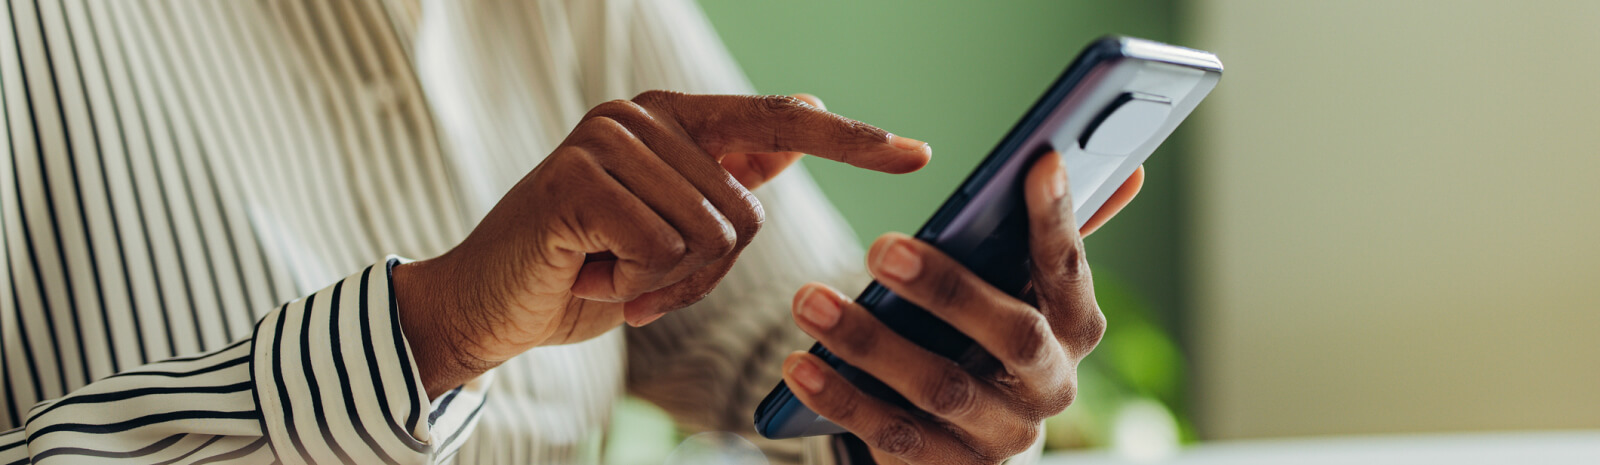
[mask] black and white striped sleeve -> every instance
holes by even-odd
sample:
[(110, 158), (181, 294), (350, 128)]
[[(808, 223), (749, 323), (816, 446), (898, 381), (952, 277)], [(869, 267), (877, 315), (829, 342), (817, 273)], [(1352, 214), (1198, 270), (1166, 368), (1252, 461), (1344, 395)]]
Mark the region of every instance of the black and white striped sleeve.
[(43, 463), (272, 463), (429, 463), (448, 456), (470, 432), (485, 398), (487, 379), (477, 380), (431, 401), (427, 397), (400, 325), (388, 272), (400, 260), (391, 257), (316, 293), (281, 306), (260, 319), (252, 337), (200, 356), (172, 359), (135, 368), (88, 385), (64, 397), (34, 405), (24, 427), (0, 434), (0, 464)]

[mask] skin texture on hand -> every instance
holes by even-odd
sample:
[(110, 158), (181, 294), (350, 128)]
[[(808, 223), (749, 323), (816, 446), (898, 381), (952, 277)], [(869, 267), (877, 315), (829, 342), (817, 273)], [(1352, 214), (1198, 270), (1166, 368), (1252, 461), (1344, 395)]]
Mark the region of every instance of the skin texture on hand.
[(1025, 182), (1031, 256), (1031, 299), (1017, 299), (993, 287), (933, 246), (894, 232), (878, 239), (868, 252), (868, 266), (879, 283), (964, 332), (991, 355), (978, 363), (961, 364), (923, 349), (889, 329), (864, 308), (824, 284), (806, 284), (795, 296), (794, 313), (797, 324), (840, 358), (879, 379), (910, 401), (915, 408), (902, 408), (863, 393), (816, 356), (802, 351), (791, 354), (784, 363), (785, 380), (804, 404), (863, 439), (878, 464), (995, 464), (1024, 451), (1038, 438), (1043, 420), (1064, 410), (1076, 397), (1076, 366), (1097, 345), (1105, 329), (1105, 319), (1096, 302), (1081, 237), (1101, 225), (1129, 202), (1143, 185), (1142, 167), (1080, 231), (1075, 227), (1065, 169), (1058, 154), (1049, 154), (1033, 164)]
[(642, 325), (706, 297), (763, 224), (763, 208), (749, 190), (771, 179), (805, 153), (877, 171), (903, 174), (923, 167), (932, 155), (928, 145), (825, 111), (813, 97), (698, 95), (651, 91), (629, 100), (610, 101), (593, 108), (559, 146), (505, 195), (463, 242), (437, 258), (396, 266), (393, 275), (402, 324), (430, 397), (434, 397), (533, 347), (577, 342), (593, 338), (623, 323)]

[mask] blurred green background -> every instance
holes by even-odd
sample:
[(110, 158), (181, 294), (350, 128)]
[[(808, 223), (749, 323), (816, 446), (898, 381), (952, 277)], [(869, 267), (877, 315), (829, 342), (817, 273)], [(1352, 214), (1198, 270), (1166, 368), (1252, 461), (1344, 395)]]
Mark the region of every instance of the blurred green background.
[[(864, 245), (887, 231), (914, 232), (1059, 74), (1084, 45), (1104, 34), (1123, 34), (1171, 42), (1176, 36), (1173, 0), (1102, 2), (1046, 0), (987, 2), (944, 0), (912, 2), (847, 1), (767, 2), (700, 0), (702, 7), (759, 92), (775, 94), (810, 93), (822, 98), (830, 110), (933, 145), (934, 161), (922, 171), (906, 175), (887, 175), (811, 159), (804, 162), (824, 191), (851, 224)], [(1099, 297), (1111, 326), (1103, 345), (1081, 370), (1082, 399), (1070, 413), (1051, 421), (1050, 445), (1057, 448), (1108, 445), (1114, 420), (1123, 406), (1156, 404), (1177, 413), (1177, 421), (1152, 426), (1159, 429), (1180, 428), (1191, 438), (1182, 406), (1183, 362), (1174, 335), (1181, 298), (1179, 245), (1174, 230), (1182, 228), (1178, 190), (1182, 132), (1147, 163), (1148, 181), (1137, 202), (1088, 241)], [(636, 416), (618, 428), (662, 428), (668, 423)], [(648, 408), (635, 402), (624, 409), (636, 411)]]
[[(933, 145), (934, 161), (921, 171), (907, 175), (886, 175), (814, 159), (805, 162), (826, 194), (849, 221), (864, 244), (887, 231), (914, 232), (1089, 41), (1106, 34), (1121, 34), (1172, 42), (1178, 37), (1174, 0), (1084, 1), (1042, 0), (990, 2), (939, 0), (912, 2), (854, 1), (767, 2), (700, 0), (725, 43), (760, 92), (777, 94), (810, 93), (822, 98), (830, 110)], [(1122, 404), (1152, 398), (1183, 416), (1181, 352), (1173, 338), (1181, 304), (1179, 229), (1183, 228), (1179, 195), (1182, 131), (1147, 163), (1148, 185), (1133, 206), (1087, 241), (1100, 299), (1110, 325), (1105, 342), (1083, 369), (1085, 403), (1055, 424), (1052, 447), (1107, 445), (1112, 421)]]
[[(1348, 436), (1600, 428), (1600, 404), (1592, 401), (1600, 379), (1599, 310), (1600, 214), (1600, 156), (1600, 95), (1591, 81), (1600, 73), (1600, 2), (1581, 0), (1453, 0), (1286, 2), (1279, 0), (973, 1), (855, 1), (767, 2), (698, 0), (760, 92), (817, 94), (835, 111), (932, 144), (935, 161), (920, 173), (893, 177), (807, 160), (818, 182), (866, 242), (888, 230), (911, 231), (937, 206), (1087, 41), (1106, 33), (1133, 35), (1214, 51), (1228, 64), (1227, 78), (1149, 161), (1147, 189), (1121, 216), (1087, 240), (1099, 300), (1110, 323), (1106, 338), (1080, 369), (1080, 400), (1050, 424), (1048, 444), (1059, 449), (1110, 446), (1113, 452), (1067, 453), (1063, 462), (1098, 454), (1145, 460), (1169, 456), (1177, 442), (1339, 435)], [(672, 448), (672, 424), (638, 403), (623, 406), (616, 434), (652, 431), (664, 440), (655, 457)], [(661, 463), (644, 455), (612, 463)]]

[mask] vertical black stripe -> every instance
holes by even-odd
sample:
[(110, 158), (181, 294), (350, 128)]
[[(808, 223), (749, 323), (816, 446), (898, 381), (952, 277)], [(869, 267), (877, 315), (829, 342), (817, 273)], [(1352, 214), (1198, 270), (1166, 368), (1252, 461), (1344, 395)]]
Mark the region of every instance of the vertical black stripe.
[[(103, 332), (107, 345), (106, 355), (110, 362), (112, 373), (121, 371), (119, 360), (115, 353), (118, 346), (112, 330), (112, 324), (101, 279), (101, 270), (90, 229), (90, 222), (77, 167), (77, 153), (69, 147), (69, 164), (74, 167), (72, 175), (81, 227), (95, 288), (96, 302), (101, 318)], [(100, 160), (104, 157), (103, 150), (98, 140), (99, 136), (98, 124), (88, 89), (74, 32), (64, 6), (57, 4), (60, 9), (62, 27), (67, 37), (68, 47), (78, 79), (89, 128), (89, 133), (96, 142), (94, 146), (95, 164), (104, 170)], [(64, 105), (60, 114), (64, 125), (63, 130), (70, 144), (71, 129), (66, 124), (66, 114)], [(108, 190), (106, 208), (115, 229), (115, 213), (112, 209)], [(96, 378), (88, 374), (87, 352), (85, 355), (85, 382), (92, 382)], [(117, 251), (121, 253), (120, 237), (116, 238)], [(60, 88), (56, 98), (60, 102)], [(39, 12), (41, 24), (43, 14)], [(40, 8), (36, 2), (36, 11)]]
[[(342, 285), (348, 280), (342, 280), (335, 286), (333, 301), (328, 319), (330, 323), (330, 340), (332, 348), (332, 357), (341, 388), (345, 409), (349, 416), (353, 425), (367, 425), (362, 420), (360, 411), (353, 393), (351, 380), (345, 362), (342, 337), (342, 324), (340, 320)], [(368, 428), (357, 426), (356, 431), (358, 436), (385, 464), (394, 464), (398, 463), (380, 446), (372, 436)], [(369, 267), (363, 274), (363, 280), (371, 272)]]
[[(409, 430), (402, 430), (390, 409), (387, 392), (377, 361), (372, 332), (369, 297), (371, 276), (373, 269), (380, 265), (374, 265), (363, 271), (361, 279), (361, 292), (359, 298), (359, 304), (361, 316), (360, 323), (367, 364), (377, 394), (377, 400), (385, 421), (394, 435), (409, 447), (418, 452), (424, 452), (428, 450), (427, 446), (417, 442)], [(411, 398), (415, 398), (415, 386), (409, 382), (409, 364), (402, 363), (407, 369), (407, 383), (411, 392)], [(389, 309), (391, 319), (397, 320), (392, 304)], [(389, 303), (394, 303), (391, 285)], [(400, 341), (400, 333), (394, 333), (395, 340)], [(406, 351), (396, 354), (404, 359)], [(417, 410), (417, 406), (413, 405), (413, 411)]]
[[(8, 425), (20, 427), (21, 426), (17, 402), (11, 384), (13, 381), (10, 375), (9, 357), (4, 353), (0, 353), (0, 374), (4, 374), (6, 378), (5, 382), (0, 384), (0, 391), (3, 391), (3, 395), (5, 403)], [(0, 334), (3, 334), (4, 326), (0, 324)]]
[[(151, 148), (152, 170), (156, 179), (157, 190), (163, 206), (166, 212), (164, 216), (168, 227), (174, 257), (179, 269), (180, 276), (175, 282), (183, 289), (191, 319), (191, 324), (197, 347), (203, 352), (206, 347), (203, 328), (190, 277), (187, 258), (180, 239), (181, 232), (178, 226), (177, 211), (166, 187), (167, 181), (165, 171), (158, 161), (162, 153)], [(151, 92), (157, 96), (153, 106), (166, 127), (166, 136), (172, 145), (170, 155), (179, 161), (183, 157), (181, 143), (166, 105), (160, 99), (160, 86), (155, 83), (147, 83)], [(141, 48), (136, 50), (140, 61), (148, 63), (152, 61)], [(136, 73), (129, 73), (137, 88), (141, 81)], [(159, 267), (159, 263), (152, 263), (154, 267)], [(180, 355), (175, 352), (171, 355)]]
[[(178, 351), (176, 337), (170, 313), (156, 249), (148, 224), (149, 212), (147, 212), (139, 184), (140, 179), (132, 169), (136, 161), (132, 152), (125, 149), (126, 164), (129, 168), (129, 179), (139, 213), (138, 217), (147, 253), (148, 263), (153, 280), (158, 302), (168, 349), (167, 357), (178, 355)], [(144, 122), (144, 107), (143, 98), (138, 90), (140, 81), (129, 63), (133, 55), (129, 54), (123, 38), (127, 36), (119, 21), (112, 20), (113, 29), (119, 37), (112, 42), (117, 43), (118, 55), (122, 57), (123, 71), (133, 88), (130, 94), (134, 98), (135, 115), (139, 116), (147, 151), (153, 157), (156, 152), (153, 134), (148, 123)], [(157, 184), (161, 182), (158, 177)]]
[[(277, 389), (284, 416), (284, 421), (293, 446), (303, 458), (310, 462), (311, 458), (302, 441), (294, 421), (294, 406), (284, 380), (286, 375), (282, 366), (282, 348), (285, 325), (289, 313), (289, 309), (302, 304), (291, 303), (278, 314), (274, 333), (272, 357), (273, 367), (272, 366), (273, 380)], [(303, 305), (308, 308), (314, 301), (315, 294), (307, 297), (306, 301)], [(264, 433), (269, 430), (263, 428)]]
[[(345, 99), (354, 109), (353, 118), (362, 129), (356, 139), (363, 145), (360, 157), (345, 157), (347, 171), (353, 173), (385, 173), (381, 180), (362, 176), (368, 183), (357, 182), (370, 244), (388, 244), (412, 250), (420, 247), (416, 228), (394, 227), (397, 220), (404, 224), (405, 210), (394, 208), (407, 195), (416, 195), (415, 189), (402, 189), (398, 192), (386, 192), (383, 188), (401, 180), (396, 165), (401, 162), (401, 147), (395, 147), (388, 122), (394, 105), (393, 99), (360, 98), (356, 92), (346, 92)], [(381, 69), (382, 65), (371, 63), (380, 54), (364, 32), (372, 15), (371, 2), (318, 2), (334, 11), (330, 16), (338, 16), (337, 25), (344, 44), (339, 55), (356, 65), (358, 82), (352, 84), (353, 90), (362, 90), (385, 89), (396, 93), (396, 76)]]
[[(134, 328), (132, 334), (141, 340), (144, 334), (142, 322), (132, 280), (118, 214), (112, 194), (112, 188), (109, 180), (112, 174), (107, 171), (104, 161), (105, 157), (102, 149), (99, 165), (101, 170), (101, 178), (104, 185), (107, 206), (112, 219), (111, 226), (115, 237), (126, 294), (127, 310), (131, 315)], [(106, 90), (120, 145), (124, 151), (123, 156), (127, 157), (127, 139), (122, 125), (120, 108), (114, 87), (107, 81)], [(80, 3), (84, 10), (84, 14), (96, 45), (97, 60), (103, 73), (109, 73), (104, 56), (104, 41), (100, 36), (92, 9), (85, 3)], [(148, 363), (150, 359), (145, 343), (139, 341), (135, 344), (138, 348), (140, 363)]]
[[(314, 311), (314, 295), (307, 298), (303, 312), (299, 339), (303, 375), (306, 380), (313, 413), (317, 423), (324, 426), (319, 430), (325, 442), (335, 455), (339, 457), (341, 463), (352, 463), (351, 459), (338, 444), (327, 424), (327, 415), (324, 407), (319, 383), (314, 368), (312, 357), (313, 346), (310, 339)], [(339, 281), (334, 287), (330, 302), (330, 308), (336, 311), (339, 304), (338, 300), (342, 289), (343, 281)], [(338, 322), (334, 320), (329, 323), (334, 332), (337, 332)]]
[[(340, 156), (339, 152), (328, 154), (327, 150), (344, 151), (348, 149), (338, 143), (332, 132), (337, 121), (331, 113), (337, 113), (337, 108), (330, 111), (312, 115), (317, 121), (309, 122), (302, 118), (292, 120), (294, 133), (283, 137), (299, 144), (300, 149), (274, 154), (273, 161), (287, 160), (295, 166), (282, 169), (284, 173), (304, 171), (304, 175), (287, 177), (297, 184), (294, 191), (297, 195), (288, 196), (308, 215), (302, 218), (304, 231), (321, 239), (323, 263), (340, 264), (359, 263), (354, 254), (360, 249), (349, 241), (348, 230), (354, 229), (347, 219), (336, 214), (326, 202), (338, 202), (344, 207), (349, 207), (347, 196), (320, 199), (324, 204), (312, 201), (325, 187), (339, 184), (338, 179), (327, 179), (325, 170), (300, 168), (299, 163), (303, 160), (321, 161), (321, 155)], [(291, 75), (285, 72), (295, 63), (307, 65), (316, 61), (305, 56), (293, 61), (284, 57), (277, 48), (267, 47), (266, 50), (276, 66), (275, 73), (293, 93), (302, 106), (299, 110), (313, 110), (330, 103), (319, 102), (319, 98), (328, 96), (319, 94), (313, 79), (327, 80), (326, 76), (311, 76), (316, 70), (302, 69), (305, 74)], [(279, 9), (277, 13), (284, 29), (300, 22), (292, 14)], [(313, 50), (299, 34), (291, 34), (286, 30), (279, 30), (282, 34), (301, 46), (299, 50)]]
[[(245, 271), (243, 257), (240, 253), (241, 248), (234, 234), (248, 234), (251, 241), (259, 241), (250, 227), (235, 228), (235, 220), (230, 207), (219, 187), (219, 180), (231, 178), (226, 176), (220, 176), (217, 169), (212, 162), (212, 157), (200, 157), (214, 203), (217, 207), (221, 222), (228, 231), (223, 235), (226, 241), (227, 249), (232, 256), (235, 274), (245, 306), (258, 305), (247, 278), (250, 274)], [(219, 101), (214, 101), (212, 105), (200, 105), (201, 110), (212, 110), (219, 106), (223, 107), (231, 120), (238, 120), (233, 116), (237, 106), (223, 104)], [(195, 23), (208, 23), (207, 18), (198, 18), (183, 13), (193, 13), (192, 8), (175, 9), (168, 5), (169, 13), (175, 16), (183, 15), (190, 17)], [(200, 40), (200, 45), (217, 54), (214, 41)], [(238, 141), (244, 139), (244, 134), (226, 134), (227, 140)], [(198, 53), (191, 57), (190, 69), (194, 69), (193, 62), (199, 62)], [(217, 116), (208, 111), (204, 117), (217, 120)], [(238, 152), (220, 158), (229, 159), (239, 157)], [(264, 269), (259, 271), (270, 279), (270, 274)]]
[[(12, 154), (13, 172), (18, 182), (14, 184), (18, 201), (18, 207), (23, 237), (28, 249), (29, 260), (32, 266), (34, 280), (47, 329), (49, 333), (56, 366), (56, 376), (59, 382), (60, 392), (64, 393), (71, 390), (66, 377), (67, 370), (60, 354), (59, 333), (56, 332), (50, 300), (43, 279), (44, 275), (38, 261), (38, 248), (35, 243), (27, 213), (27, 198), (21, 187), (23, 178), (20, 167), (17, 163), (18, 155), (24, 153), (13, 146)], [(23, 87), (23, 91), (30, 116), (29, 124), (33, 134), (37, 156), (43, 160), (42, 138), (39, 133), (27, 71), (26, 57), (21, 49), (22, 40), (16, 20), (15, 4), (10, 4), (12, 10), (11, 19)], [(47, 396), (41, 387), (34, 395)], [(47, 203), (49, 194), (48, 180), (45, 178)], [(35, 370), (34, 377), (38, 386), (37, 380), (42, 374)], [(23, 321), (24, 335), (28, 332)], [(18, 309), (24, 308), (18, 303)], [(30, 360), (34, 359), (30, 353)]]
[[(463, 235), (460, 229), (463, 224), (471, 224), (462, 205), (451, 205), (451, 199), (461, 199), (451, 191), (450, 164), (445, 162), (444, 147), (436, 132), (437, 128), (416, 72), (416, 67), (411, 53), (382, 53), (384, 57), (398, 56), (395, 63), (384, 59), (386, 72), (407, 77), (402, 83), (404, 94), (412, 98), (401, 99), (395, 108), (405, 139), (403, 145), (411, 156), (407, 179), (412, 179), (418, 173), (432, 174), (431, 182), (417, 182), (412, 186), (419, 197), (430, 206), (435, 215), (451, 215), (446, 221), (422, 220), (422, 226), (412, 222), (406, 226), (429, 232), (426, 243), (429, 247), (449, 247)], [(398, 38), (403, 36), (392, 19), (386, 29), (389, 34), (376, 34), (376, 28), (368, 30), (374, 43), (386, 43), (396, 49), (406, 49)], [(431, 186), (431, 191), (423, 192), (419, 186)]]
[[(192, 215), (191, 222), (199, 241), (199, 261), (212, 284), (219, 282), (215, 264), (206, 245), (211, 243), (204, 222), (199, 219), (203, 214), (196, 200), (199, 196), (190, 178), (189, 158), (197, 156), (204, 159), (209, 156), (207, 142), (198, 136), (199, 129), (194, 127), (195, 116), (189, 113), (188, 93), (181, 90), (172, 94), (177, 99), (177, 110), (169, 110), (168, 105), (161, 105), (162, 114), (166, 121), (169, 134), (174, 142), (173, 157), (178, 169), (177, 177), (181, 180), (185, 200)], [(170, 48), (159, 30), (148, 32), (163, 69), (176, 69), (175, 65), (168, 52)], [(194, 301), (193, 285), (185, 285), (189, 291), (190, 307), (194, 312), (194, 325), (200, 350), (205, 351), (210, 348), (206, 338), (213, 333), (202, 329), (198, 303)], [(179, 142), (178, 126), (174, 124), (172, 113), (180, 113), (179, 118), (188, 123), (184, 127), (190, 127), (189, 138), (195, 145), (198, 154), (186, 154)], [(224, 334), (229, 326), (226, 311), (219, 292), (212, 291), (213, 307), (220, 319)], [(149, 4), (141, 2), (147, 18), (158, 17), (150, 11)], [(159, 91), (163, 86), (153, 87)], [(176, 215), (168, 215), (170, 220)]]
[[(251, 54), (250, 59), (242, 61), (252, 68), (247, 70), (235, 54), (229, 54), (236, 59), (229, 61), (235, 73), (244, 76), (249, 88), (261, 90), (272, 89), (261, 79), (269, 73), (259, 67), (271, 61), (258, 49), (260, 43), (254, 38), (240, 40), (249, 45), (239, 44), (238, 46)], [(268, 155), (282, 153), (277, 144), (282, 139), (298, 140), (298, 138), (291, 139), (283, 133), (282, 116), (280, 112), (274, 112), (275, 117), (258, 119), (240, 118), (246, 127), (256, 130), (258, 139), (266, 144)], [(256, 239), (255, 248), (263, 267), (269, 290), (270, 300), (275, 302), (281, 299), (291, 298), (293, 294), (280, 290), (272, 264), (266, 249), (266, 239), (264, 235), (252, 229)], [(285, 253), (280, 256), (284, 261), (286, 269), (297, 270), (295, 254)], [(229, 19), (234, 20), (244, 9), (240, 8), (227, 8)], [(233, 28), (253, 28), (250, 24), (232, 23)], [(237, 154), (229, 160), (241, 160), (245, 154)], [(288, 248), (279, 242), (280, 251), (284, 251)], [(219, 4), (206, 2), (207, 7)], [(274, 160), (283, 157), (274, 155)], [(265, 129), (270, 125), (274, 129)]]
[[(419, 393), (417, 383), (411, 381), (417, 378), (411, 369), (412, 365), (400, 321), (397, 301), (392, 279), (385, 278), (387, 287), (389, 318), (391, 325), (391, 333), (397, 356), (400, 360), (400, 366), (406, 385), (409, 399), (416, 399), (423, 396)], [(415, 431), (421, 418), (420, 403), (413, 401), (406, 422), (408, 431)], [(398, 264), (398, 260), (390, 260), (384, 265), (386, 276), (392, 276), (392, 268)]]
[[(378, 238), (369, 197), (360, 191), (359, 182), (352, 174), (363, 172), (353, 162), (362, 155), (373, 155), (367, 132), (362, 129), (362, 107), (353, 97), (360, 90), (345, 78), (350, 73), (337, 65), (360, 60), (340, 60), (341, 55), (348, 53), (343, 44), (330, 37), (325, 24), (330, 18), (302, 10), (302, 27), (310, 30), (316, 39), (323, 63), (333, 71), (324, 79), (332, 88), (326, 97), (330, 100), (339, 100), (343, 105), (331, 104), (332, 111), (328, 121), (333, 125), (342, 150), (349, 152), (337, 158), (336, 165), (344, 169), (339, 172), (318, 174), (338, 174), (344, 176), (335, 176), (335, 184), (345, 187), (341, 200), (351, 207), (354, 214), (342, 219), (355, 225), (334, 235), (347, 240), (355, 239), (351, 252), (359, 251), (351, 263), (363, 261), (374, 257), (364, 257), (359, 253), (369, 250), (371, 245), (384, 242)], [(370, 80), (368, 71), (355, 62), (354, 70), (362, 81)], [(326, 2), (312, 0), (295, 3), (306, 10), (312, 5), (326, 6)]]
[[(75, 283), (71, 275), (72, 264), (67, 257), (68, 244), (63, 238), (55, 196), (56, 192), (50, 180), (51, 175), (43, 139), (39, 137), (36, 155), (39, 159), (40, 178), (45, 193), (61, 276), (73, 328), (71, 339), (76, 342), (82, 378), (85, 382), (95, 379), (90, 371), (90, 365), (80, 313), (82, 309), (77, 302)], [(44, 65), (50, 76), (50, 92), (54, 97), (58, 120), (61, 125), (60, 134), (69, 166), (76, 167), (76, 155), (71, 136), (71, 125), (67, 119), (66, 108), (62, 99), (62, 91), (56, 72), (54, 56), (42, 15), (42, 11), (37, 1), (33, 1), (35, 21), (39, 29), (39, 38), (45, 59)], [(77, 172), (74, 168), (71, 172), (79, 214), (84, 214)], [(99, 289), (98, 273), (91, 273), (95, 278), (96, 295), (104, 295)], [(72, 390), (75, 386), (64, 387), (64, 392)], [(92, 247), (86, 247), (92, 257)], [(87, 226), (84, 230), (87, 242)], [(35, 122), (35, 133), (39, 127)]]
[[(19, 325), (18, 332), (21, 338), (24, 356), (30, 371), (29, 377), (33, 384), (35, 396), (39, 396), (42, 388), (32, 353), (31, 344), (27, 339), (24, 318), (17, 294), (15, 278), (16, 271), (13, 265), (10, 250), (10, 228), (4, 224), (4, 204), (0, 202), (0, 247), (5, 247), (0, 253), (4, 253), (7, 278), (12, 296), (12, 308), (0, 310), (15, 312)], [(9, 364), (11, 355), (0, 351), (0, 372), (4, 377), (3, 388), (9, 421), (8, 425), (19, 426), (21, 420), (13, 383), (21, 382), (12, 377)], [(6, 143), (14, 159), (16, 152), (12, 135), (7, 84), (3, 78), (3, 70), (0, 70), (0, 113), (0, 118), (4, 119), (7, 139)], [(13, 160), (13, 182), (17, 182), (14, 164)], [(5, 326), (0, 326), (0, 335), (4, 335)]]

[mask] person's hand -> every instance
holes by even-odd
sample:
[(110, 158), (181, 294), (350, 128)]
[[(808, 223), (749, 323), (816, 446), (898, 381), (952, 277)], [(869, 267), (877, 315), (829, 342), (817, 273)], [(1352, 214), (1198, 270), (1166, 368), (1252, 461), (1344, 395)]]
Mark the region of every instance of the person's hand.
[(767, 181), (805, 153), (889, 173), (911, 172), (925, 165), (932, 153), (926, 143), (892, 135), (875, 127), (826, 112), (814, 98), (692, 95), (652, 90), (631, 99), (603, 103), (589, 112), (560, 146), (510, 190), (462, 243), (438, 258), (396, 266), (393, 277), (403, 326), (431, 397), (437, 395), (532, 347), (576, 342), (595, 337), (623, 323), (641, 325), (704, 298), (720, 280), (763, 223), (763, 208), (749, 190)]
[[(1064, 410), (1075, 399), (1077, 363), (1099, 343), (1106, 322), (1096, 302), (1079, 230), (1075, 226), (1065, 171), (1058, 155), (1051, 152), (1033, 165), (1025, 181), (1032, 269), (1031, 285), (1037, 304), (1014, 298), (996, 289), (932, 246), (895, 232), (877, 239), (868, 253), (868, 265), (877, 281), (898, 295), (928, 310), (980, 344), (994, 359), (963, 365), (925, 350), (891, 330), (862, 307), (825, 285), (814, 283), (804, 286), (796, 295), (793, 308), (798, 325), (843, 360), (877, 378), (909, 400), (916, 408), (901, 408), (860, 391), (819, 358), (806, 352), (794, 352), (784, 362), (784, 380), (804, 404), (863, 439), (878, 464), (994, 464), (1024, 451), (1038, 438), (1043, 420)], [(1143, 185), (1142, 167), (1089, 222), (1081, 233), (1086, 235), (1124, 207)]]

